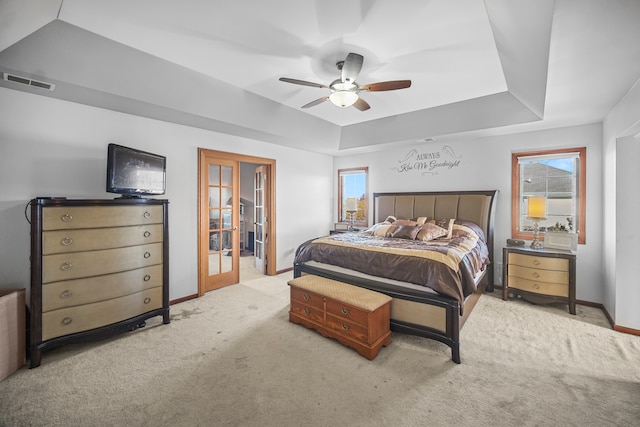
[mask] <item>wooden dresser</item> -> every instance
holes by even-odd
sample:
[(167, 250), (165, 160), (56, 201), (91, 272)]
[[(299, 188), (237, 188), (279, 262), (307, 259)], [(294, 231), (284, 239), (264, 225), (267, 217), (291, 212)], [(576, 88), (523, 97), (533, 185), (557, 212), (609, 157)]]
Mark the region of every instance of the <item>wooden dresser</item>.
[(381, 347), (391, 344), (390, 319), (390, 306), (392, 298), (386, 295), (362, 288), (322, 277), (311, 275), (305, 275), (289, 281), (291, 296), (289, 317), (290, 321), (316, 330), (324, 336), (336, 339), (344, 345), (353, 348), (360, 354), (370, 360), (376, 357)]
[(508, 301), (509, 293), (520, 294), (523, 298), (536, 302), (552, 301), (556, 300), (568, 303), (570, 313), (575, 315), (576, 295), (576, 255), (570, 251), (547, 249), (534, 249), (527, 247), (513, 247), (509, 246), (503, 248), (503, 299)]
[(147, 318), (162, 315), (164, 324), (169, 323), (168, 201), (136, 198), (124, 198), (109, 200), (77, 200), (38, 198), (31, 200), (31, 229), (30, 368), (40, 366), (42, 351), (66, 344), (99, 339), (144, 326)]

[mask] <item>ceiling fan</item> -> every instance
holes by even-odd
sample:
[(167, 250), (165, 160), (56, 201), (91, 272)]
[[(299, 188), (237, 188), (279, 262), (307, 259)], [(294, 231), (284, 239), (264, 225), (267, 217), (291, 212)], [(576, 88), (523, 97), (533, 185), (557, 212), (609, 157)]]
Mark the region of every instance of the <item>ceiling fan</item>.
[(337, 68), (341, 71), (341, 77), (327, 85), (301, 80), (283, 77), (279, 79), (281, 81), (301, 85), (322, 88), (327, 88), (331, 90), (330, 94), (303, 105), (301, 108), (309, 108), (328, 100), (338, 107), (345, 108), (353, 105), (356, 108), (361, 111), (369, 110), (370, 105), (359, 96), (359, 93), (365, 91), (387, 91), (407, 88), (411, 86), (411, 80), (401, 80), (382, 82), (362, 85), (358, 85), (355, 81), (363, 65), (363, 56), (356, 53), (349, 53), (344, 61), (340, 61), (336, 63)]

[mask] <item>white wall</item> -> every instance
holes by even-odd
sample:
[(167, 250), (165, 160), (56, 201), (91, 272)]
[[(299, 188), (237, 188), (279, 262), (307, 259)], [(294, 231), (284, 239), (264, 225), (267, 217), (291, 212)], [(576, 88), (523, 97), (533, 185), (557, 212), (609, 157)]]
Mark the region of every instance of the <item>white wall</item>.
[(26, 203), (35, 196), (64, 196), (70, 198), (112, 198), (116, 196), (105, 192), (107, 143), (114, 142), (167, 156), (167, 191), (164, 197), (169, 199), (170, 255), (170, 300), (197, 293), (197, 151), (198, 147), (268, 158), (276, 160), (276, 269), (281, 270), (292, 267), (294, 249), (305, 240), (328, 232), (331, 225), (331, 204), (333, 193), (332, 157), (275, 145), (81, 105), (6, 89), (0, 89), (0, 288), (29, 288), (29, 241), (30, 229), (24, 214)]
[[(587, 181), (586, 244), (578, 246), (577, 257), (577, 299), (599, 303), (603, 302), (602, 249), (602, 127), (600, 123), (581, 126), (476, 139), (463, 139), (419, 144), (401, 149), (395, 149), (367, 154), (336, 158), (334, 165), (336, 171), (341, 168), (369, 166), (369, 192), (404, 191), (469, 190), (499, 190), (496, 215), (494, 256), (499, 264), (497, 273), (501, 271), (502, 246), (507, 238), (511, 237), (511, 152), (587, 146)], [(402, 165), (414, 166), (422, 162), (427, 162), (427, 169), (402, 169)], [(442, 166), (429, 169), (432, 161)], [(496, 282), (501, 279), (500, 274), (496, 274)]]
[(640, 79), (607, 116), (603, 123), (604, 154), (603, 158), (604, 194), (604, 213), (605, 235), (603, 251), (605, 279), (604, 284), (605, 298), (604, 305), (618, 326), (640, 330), (640, 312), (636, 309), (639, 298), (637, 250), (640, 233), (633, 225), (637, 222), (638, 176), (638, 158), (640, 140), (637, 136), (640, 131)]

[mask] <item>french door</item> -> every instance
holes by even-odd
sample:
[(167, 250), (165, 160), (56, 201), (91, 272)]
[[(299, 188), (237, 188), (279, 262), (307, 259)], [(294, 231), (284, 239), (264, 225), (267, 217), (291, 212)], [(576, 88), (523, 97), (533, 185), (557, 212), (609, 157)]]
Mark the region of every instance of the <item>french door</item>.
[(198, 237), (198, 295), (202, 296), (206, 292), (239, 282), (240, 238), (240, 162), (257, 164), (254, 193), (254, 204), (261, 207), (254, 221), (261, 226), (254, 231), (255, 241), (254, 251), (258, 253), (258, 245), (260, 255), (255, 257), (256, 268), (264, 274), (277, 275), (275, 262), (269, 262), (270, 255), (276, 253), (275, 238), (275, 160), (200, 148), (198, 152), (199, 208)]
[[(208, 291), (239, 282), (239, 259), (240, 247), (239, 224), (239, 162), (231, 160), (214, 158), (203, 151), (200, 160), (200, 228), (201, 232), (199, 256), (200, 279), (203, 293)], [(202, 238), (203, 233), (207, 238)]]
[(265, 245), (267, 234), (266, 229), (266, 225), (268, 218), (265, 212), (266, 195), (265, 184), (267, 176), (264, 166), (260, 166), (255, 169), (254, 178), (254, 234), (255, 238), (254, 247), (254, 267), (260, 272), (265, 273), (266, 262), (265, 251)]

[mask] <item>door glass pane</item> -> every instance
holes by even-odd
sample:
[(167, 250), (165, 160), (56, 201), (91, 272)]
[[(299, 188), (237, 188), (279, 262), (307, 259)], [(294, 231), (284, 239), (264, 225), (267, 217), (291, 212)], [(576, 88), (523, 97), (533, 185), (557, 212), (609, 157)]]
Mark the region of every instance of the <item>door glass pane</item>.
[(220, 184), (220, 166), (216, 165), (209, 165), (209, 185), (219, 186)]
[(231, 209), (223, 209), (222, 211), (222, 215), (223, 219), (222, 228), (231, 228), (232, 224), (232, 220)]
[(220, 253), (212, 253), (210, 254), (209, 255), (209, 274), (210, 276), (219, 274), (220, 272)]
[(226, 251), (222, 253), (221, 261), (222, 261), (221, 265), (222, 273), (228, 272), (232, 270), (233, 268), (233, 261), (232, 252), (230, 251)]
[(209, 235), (209, 250), (212, 251), (218, 251), (221, 249), (220, 246), (220, 233), (218, 232), (210, 232)]
[(222, 231), (222, 249), (232, 249), (232, 231), (230, 230), (226, 230)]
[(232, 178), (232, 174), (233, 170), (232, 167), (228, 166), (222, 166), (222, 184), (220, 185), (227, 186), (232, 186), (233, 183)]
[(220, 227), (220, 210), (218, 209), (210, 209), (209, 212), (209, 228), (212, 229), (219, 229)]
[(221, 193), (221, 198), (222, 206), (231, 207), (232, 205), (232, 197), (233, 191), (232, 193), (232, 188), (221, 188), (220, 190), (222, 194)]
[(209, 207), (213, 208), (217, 208), (220, 207), (220, 189), (217, 187), (210, 187), (209, 190)]

